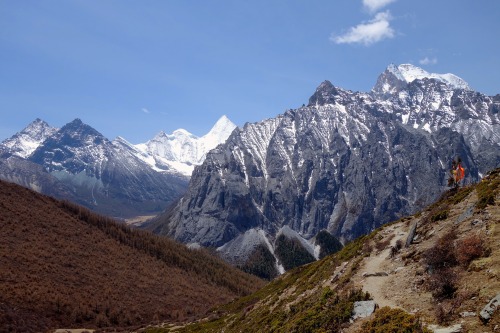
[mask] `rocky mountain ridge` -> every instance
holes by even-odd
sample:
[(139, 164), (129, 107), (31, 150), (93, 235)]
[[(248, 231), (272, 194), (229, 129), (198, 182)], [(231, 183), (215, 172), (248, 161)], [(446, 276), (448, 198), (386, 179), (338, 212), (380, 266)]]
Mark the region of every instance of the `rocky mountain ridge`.
[[(292, 230), (297, 238), (309, 243), (308, 249), (317, 247), (315, 237), (322, 229), (345, 242), (367, 233), (385, 223), (416, 211), (433, 201), (445, 189), (451, 160), (459, 154), (467, 170), (466, 183), (476, 182), (484, 173), (500, 164), (500, 124), (499, 119), (500, 95), (490, 97), (471, 90), (459, 88), (435, 77), (419, 77), (409, 82), (399, 80), (390, 66), (380, 77), (371, 93), (353, 92), (335, 86), (328, 81), (321, 83), (305, 107), (289, 110), (274, 118), (251, 124), (234, 131), (225, 144), (211, 151), (203, 164), (195, 169), (186, 194), (175, 206), (150, 224), (149, 228), (184, 242), (216, 247), (227, 260), (242, 265), (261, 244), (274, 256), (276, 236), (285, 228)], [(280, 259), (276, 257), (276, 270), (280, 267)], [(307, 250), (314, 256), (314, 250)]]

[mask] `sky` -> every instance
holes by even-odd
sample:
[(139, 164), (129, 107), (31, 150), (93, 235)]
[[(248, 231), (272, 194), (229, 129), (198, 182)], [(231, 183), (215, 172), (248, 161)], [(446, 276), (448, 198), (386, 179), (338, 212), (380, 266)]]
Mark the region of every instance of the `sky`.
[(0, 141), (13, 135), (38, 117), (58, 128), (78, 117), (110, 139), (121, 136), (133, 143), (144, 143), (162, 130), (168, 134), (181, 127), (198, 136), (204, 136), (223, 114), (239, 126), (273, 117), (307, 103), (317, 86), (326, 79), (344, 89), (368, 92), (389, 64), (411, 63), (433, 73), (452, 73), (462, 78), (475, 90), (490, 96), (500, 93), (500, 27), (498, 20), (500, 1), (496, 0), (328, 0), (32, 0), (0, 0)]

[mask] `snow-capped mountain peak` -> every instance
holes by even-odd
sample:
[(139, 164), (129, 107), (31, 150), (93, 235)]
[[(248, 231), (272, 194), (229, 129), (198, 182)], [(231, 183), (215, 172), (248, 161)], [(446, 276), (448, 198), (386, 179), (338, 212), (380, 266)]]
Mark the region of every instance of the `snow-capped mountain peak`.
[(455, 89), (472, 90), (466, 81), (459, 77), (453, 74), (449, 73), (444, 74), (430, 73), (426, 71), (419, 67), (415, 66), (411, 64), (402, 64), (398, 66), (393, 65), (388, 67), (388, 71), (392, 72), (396, 77), (400, 78), (406, 82), (406, 83), (410, 83), (417, 79), (425, 79), (423, 78), (435, 79), (444, 83), (450, 86)]
[[(172, 135), (175, 137), (184, 136), (193, 138), (197, 138), (196, 135), (195, 135), (184, 129), (181, 128), (174, 131), (173, 131)], [(163, 131), (162, 132), (165, 134)]]
[(214, 148), (225, 141), (236, 127), (226, 116), (222, 116), (216, 123), (208, 133), (200, 138), (184, 129), (177, 129), (171, 134), (167, 134), (163, 131), (159, 132), (154, 138), (145, 143), (135, 145), (135, 147), (141, 154), (140, 158), (149, 163), (155, 170), (167, 170), (178, 173), (190, 177), (195, 165), (200, 165), (204, 160), (207, 152)]
[(20, 132), (17, 133), (10, 138), (3, 141), (3, 145), (5, 146), (15, 155), (25, 158), (32, 154), (41, 143), (50, 136), (55, 133), (58, 129), (50, 126), (44, 121), (38, 118), (32, 122)]
[(398, 93), (406, 88), (408, 85), (417, 80), (432, 79), (444, 84), (451, 90), (461, 89), (460, 90), (472, 91), (472, 90), (466, 81), (456, 75), (448, 73), (444, 74), (430, 73), (418, 67), (411, 64), (404, 64), (398, 65), (391, 64), (387, 68), (379, 77), (376, 84), (372, 90), (372, 92), (379, 97), (384, 97), (386, 98)]
[(210, 150), (214, 148), (218, 145), (226, 141), (226, 140), (237, 126), (224, 114), (215, 124), (212, 128), (207, 134), (200, 138), (200, 143), (201, 141), (203, 147), (201, 159), (200, 163), (204, 160), (206, 153)]

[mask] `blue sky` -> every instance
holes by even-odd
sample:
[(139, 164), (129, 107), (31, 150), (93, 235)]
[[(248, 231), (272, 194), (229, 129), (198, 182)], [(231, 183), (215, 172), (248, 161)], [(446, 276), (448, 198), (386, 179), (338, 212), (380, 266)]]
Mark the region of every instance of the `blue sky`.
[(488, 95), (500, 94), (500, 27), (498, 20), (500, 1), (444, 0), (435, 1), (381, 0), (212, 0), (0, 0), (0, 140), (10, 137), (38, 116), (57, 128), (78, 117), (111, 139), (119, 135), (134, 143), (145, 142), (161, 130), (169, 133), (178, 128), (183, 128), (197, 135), (204, 135), (221, 115), (226, 115), (239, 126), (275, 116), (305, 103), (322, 81), (329, 80), (336, 86), (356, 91), (369, 91), (389, 64), (411, 63), (434, 73), (453, 73), (467, 81), (472, 88)]

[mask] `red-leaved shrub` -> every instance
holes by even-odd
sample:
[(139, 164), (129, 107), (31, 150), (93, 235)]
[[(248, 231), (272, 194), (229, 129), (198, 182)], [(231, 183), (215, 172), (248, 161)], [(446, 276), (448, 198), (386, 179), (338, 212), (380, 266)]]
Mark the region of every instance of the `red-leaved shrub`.
[(472, 235), (468, 237), (460, 240), (456, 243), (455, 255), (458, 263), (464, 267), (467, 267), (472, 260), (476, 259), (485, 255), (486, 251), (483, 240), (480, 236), (476, 235)]

